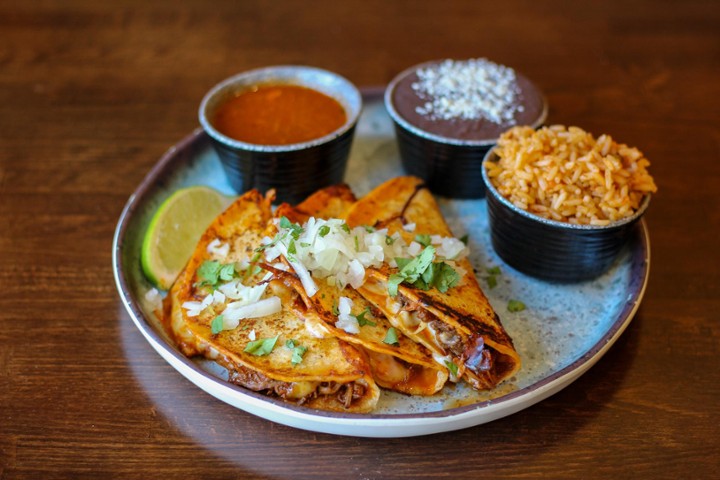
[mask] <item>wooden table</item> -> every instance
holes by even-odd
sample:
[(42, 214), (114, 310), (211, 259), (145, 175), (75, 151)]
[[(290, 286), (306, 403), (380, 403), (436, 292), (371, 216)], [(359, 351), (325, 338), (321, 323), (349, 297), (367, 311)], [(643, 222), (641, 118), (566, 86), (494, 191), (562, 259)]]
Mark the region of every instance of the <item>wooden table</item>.
[[(565, 477), (570, 478), (719, 478), (720, 472), (720, 152), (720, 4), (709, 2), (539, 2), (514, 0), (503, 2), (239, 2), (165, 1), (161, 2), (68, 0), (64, 2), (0, 2), (0, 478), (455, 478)], [(579, 125), (593, 132), (606, 132), (645, 151), (660, 189), (646, 216), (652, 247), (651, 277), (644, 301), (629, 329), (595, 367), (565, 390), (535, 406), (496, 422), (456, 432), (408, 439), (359, 439), (300, 431), (251, 416), (205, 395), (166, 364), (136, 330), (117, 295), (111, 268), (111, 240), (117, 220), (127, 198), (166, 149), (197, 127), (197, 107), (204, 93), (219, 80), (245, 69), (274, 64), (309, 64), (336, 71), (361, 86), (382, 86), (402, 69), (430, 58), (482, 56), (515, 67), (542, 86), (551, 106), (549, 122)]]

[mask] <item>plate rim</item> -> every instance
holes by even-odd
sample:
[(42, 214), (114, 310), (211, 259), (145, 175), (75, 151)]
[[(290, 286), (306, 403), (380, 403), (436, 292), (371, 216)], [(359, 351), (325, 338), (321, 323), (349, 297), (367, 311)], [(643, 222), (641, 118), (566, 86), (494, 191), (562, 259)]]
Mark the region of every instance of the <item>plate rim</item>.
[[(434, 412), (387, 414), (361, 414), (323, 411), (287, 403), (224, 381), (205, 371), (168, 342), (157, 332), (153, 322), (145, 316), (123, 270), (123, 250), (127, 231), (134, 214), (163, 175), (171, 174), (179, 153), (191, 148), (201, 148), (201, 142), (211, 142), (206, 133), (199, 127), (167, 150), (150, 170), (129, 198), (120, 214), (113, 238), (112, 253), (113, 273), (118, 293), (133, 322), (153, 348), (182, 375), (204, 391), (235, 407), (270, 420), (308, 430), (354, 436), (399, 437), (455, 430), (494, 420), (531, 406), (564, 388), (594, 365), (625, 330), (638, 310), (648, 283), (650, 267), (650, 244), (648, 230), (644, 218), (638, 223), (637, 236), (632, 241), (638, 243), (631, 255), (631, 279), (640, 270), (639, 286), (630, 292), (621, 311), (607, 330), (587, 351), (565, 367), (523, 388), (494, 399)], [(363, 99), (367, 101), (378, 96), (378, 88), (363, 89)], [(420, 432), (389, 431), (399, 427), (420, 427)], [(284, 418), (271, 418), (253, 409), (263, 409)], [(337, 431), (338, 427), (357, 427), (358, 431)], [(388, 431), (368, 432), (376, 427), (388, 427)], [(199, 385), (199, 378), (210, 381), (210, 386)], [(237, 404), (247, 402), (247, 409)], [(235, 403), (225, 397), (235, 397)], [(219, 389), (213, 392), (211, 386)]]

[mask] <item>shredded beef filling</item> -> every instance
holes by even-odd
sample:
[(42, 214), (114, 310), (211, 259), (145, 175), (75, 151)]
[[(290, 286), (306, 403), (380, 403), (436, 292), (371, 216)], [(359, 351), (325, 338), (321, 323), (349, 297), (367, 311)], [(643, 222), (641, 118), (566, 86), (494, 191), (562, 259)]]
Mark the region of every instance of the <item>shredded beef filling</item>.
[(234, 383), (255, 391), (269, 393), (287, 400), (295, 400), (297, 404), (301, 405), (311, 399), (320, 396), (328, 396), (335, 395), (338, 402), (346, 408), (350, 407), (353, 401), (361, 399), (364, 395), (366, 391), (366, 387), (360, 383), (354, 382), (343, 384), (335, 382), (321, 382), (316, 389), (300, 399), (289, 399), (288, 396), (292, 393), (293, 387), (293, 383), (279, 381), (271, 379), (263, 374), (241, 366), (236, 366), (231, 370), (229, 370), (229, 380)]
[(455, 329), (440, 320), (431, 313), (418, 304), (403, 297), (401, 300), (402, 304), (401, 308), (405, 311), (412, 312), (422, 321), (428, 324), (436, 333), (436, 338), (441, 347), (446, 351), (450, 352), (455, 357), (463, 359), (466, 367), (477, 374), (488, 371), (492, 368), (494, 360), (491, 351), (485, 348), (483, 336), (476, 336), (464, 339), (459, 335)]

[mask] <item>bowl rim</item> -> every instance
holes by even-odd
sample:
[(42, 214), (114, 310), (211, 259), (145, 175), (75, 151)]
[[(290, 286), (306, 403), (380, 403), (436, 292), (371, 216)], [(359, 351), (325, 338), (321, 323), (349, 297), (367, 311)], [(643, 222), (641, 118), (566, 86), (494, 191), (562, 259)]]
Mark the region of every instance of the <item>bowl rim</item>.
[(486, 190), (491, 195), (505, 207), (522, 216), (535, 222), (556, 228), (573, 231), (590, 231), (594, 232), (607, 230), (609, 231), (617, 229), (633, 223), (640, 219), (647, 209), (649, 205), (652, 195), (651, 193), (645, 194), (638, 208), (633, 215), (610, 223), (606, 225), (598, 225), (576, 224), (549, 219), (537, 215), (518, 207), (498, 192), (488, 176), (486, 164), (500, 157), (495, 153), (495, 148), (491, 148), (486, 154), (481, 165), (483, 180), (485, 184)]
[[(356, 126), (362, 109), (362, 97), (358, 88), (346, 78), (331, 71), (315, 67), (303, 65), (273, 65), (244, 71), (227, 78), (218, 83), (209, 90), (202, 99), (198, 111), (199, 122), (207, 134), (214, 140), (230, 148), (255, 152), (280, 153), (297, 151), (325, 144), (343, 135)], [(303, 82), (295, 76), (300, 72), (330, 78), (340, 83), (348, 91), (334, 98), (342, 97), (347, 101), (343, 106), (347, 116), (346, 120), (342, 126), (323, 136), (303, 142), (282, 145), (258, 144), (238, 140), (223, 134), (214, 127), (208, 118), (207, 111), (209, 104), (216, 96), (224, 93), (236, 85), (266, 85), (289, 84), (307, 87), (329, 96), (334, 97), (311, 83)]]
[[(473, 147), (488, 147), (496, 144), (498, 137), (490, 139), (461, 139), (435, 134), (422, 129), (414, 125), (401, 116), (399, 112), (394, 107), (392, 99), (392, 94), (400, 81), (418, 69), (427, 66), (434, 65), (449, 59), (450, 58), (444, 58), (424, 62), (407, 68), (394, 77), (385, 90), (384, 99), (385, 106), (390, 116), (396, 124), (408, 131), (419, 137), (441, 143), (458, 146)], [(529, 82), (536, 89), (540, 96), (542, 102), (543, 108), (538, 119), (530, 125), (533, 128), (537, 128), (545, 122), (548, 114), (548, 103), (545, 95), (534, 82), (513, 68), (516, 75), (521, 76)], [(450, 59), (457, 61), (464, 61), (460, 59)], [(510, 124), (508, 128), (515, 126)]]

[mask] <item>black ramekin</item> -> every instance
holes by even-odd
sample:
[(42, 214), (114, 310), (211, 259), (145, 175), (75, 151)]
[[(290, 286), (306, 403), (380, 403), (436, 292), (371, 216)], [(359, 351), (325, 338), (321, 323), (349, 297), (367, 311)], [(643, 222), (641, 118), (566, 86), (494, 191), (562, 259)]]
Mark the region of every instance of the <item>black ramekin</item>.
[[(485, 194), (485, 186), (483, 181), (482, 162), (488, 151), (496, 145), (497, 138), (477, 140), (471, 140), (452, 138), (429, 132), (411, 123), (400, 114), (394, 105), (393, 96), (394, 91), (400, 82), (419, 68), (437, 63), (433, 61), (411, 67), (397, 75), (386, 88), (384, 99), (385, 106), (393, 121), (403, 168), (409, 174), (422, 178), (433, 192), (446, 197), (462, 199), (484, 198)], [(547, 101), (538, 88), (538, 93), (542, 98), (542, 111), (539, 117), (531, 126), (537, 128), (543, 124), (547, 116)]]
[(577, 282), (591, 279), (603, 273), (611, 266), (649, 205), (651, 194), (646, 195), (634, 215), (605, 226), (578, 225), (551, 220), (538, 216), (516, 206), (498, 192), (489, 180), (485, 164), (499, 160), (494, 151), (489, 151), (483, 162), (482, 173), (487, 192), (487, 204), (492, 244), (495, 251), (508, 265), (521, 272), (541, 279), (564, 283)]
[[(291, 65), (266, 67), (241, 73), (225, 80), (214, 87), (206, 94), (199, 108), (199, 119), (202, 126), (211, 138), (232, 187), (239, 193), (255, 188), (263, 192), (271, 188), (276, 190), (276, 201), (281, 202), (297, 203), (318, 189), (342, 182), (344, 175), (357, 121), (362, 107), (361, 95), (357, 88), (345, 78), (328, 71), (312, 67)], [(213, 126), (211, 121), (217, 108), (230, 98), (251, 87), (270, 84), (292, 84), (314, 89), (335, 99), (345, 108), (347, 121), (339, 128), (327, 135), (307, 142), (285, 145), (265, 145), (248, 143), (231, 138), (221, 133)]]

